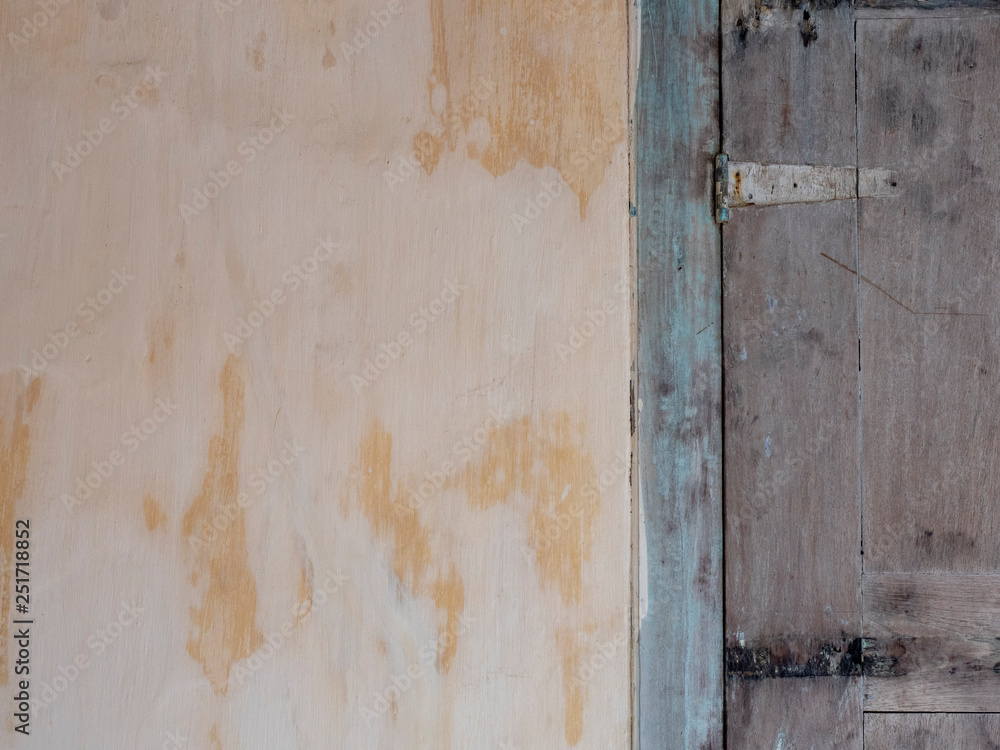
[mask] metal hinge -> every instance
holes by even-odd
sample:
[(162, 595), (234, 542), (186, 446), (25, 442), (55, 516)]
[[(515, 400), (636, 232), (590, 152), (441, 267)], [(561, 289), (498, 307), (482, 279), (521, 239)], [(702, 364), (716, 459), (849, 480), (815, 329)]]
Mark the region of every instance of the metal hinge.
[(899, 194), (897, 173), (884, 169), (841, 167), (774, 164), (767, 165), (748, 162), (730, 162), (727, 154), (721, 153), (715, 159), (715, 219), (720, 224), (728, 222), (731, 208), (831, 201), (864, 197), (893, 197)]

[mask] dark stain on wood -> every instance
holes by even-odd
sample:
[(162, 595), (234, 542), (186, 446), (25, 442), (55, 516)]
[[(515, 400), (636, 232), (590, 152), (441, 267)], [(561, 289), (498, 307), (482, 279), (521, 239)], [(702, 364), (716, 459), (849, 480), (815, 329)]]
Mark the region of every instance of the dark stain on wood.
[(742, 49), (746, 47), (751, 33), (758, 32), (762, 29), (762, 19), (770, 14), (777, 13), (793, 14), (802, 13), (799, 27), (804, 47), (818, 40), (818, 26), (815, 14), (818, 11), (827, 11), (835, 9), (841, 5), (848, 5), (851, 0), (810, 0), (806, 3), (799, 0), (756, 0), (752, 8), (747, 13), (741, 10), (736, 20), (733, 31), (737, 49)]
[(808, 10), (803, 10), (802, 15), (802, 19), (800, 23), (800, 32), (804, 47), (808, 48), (809, 44), (818, 40), (818, 30), (816, 24)]
[(794, 638), (777, 638), (758, 645), (732, 645), (726, 648), (726, 671), (729, 678), (755, 679), (826, 677), (836, 676), (845, 677), (862, 675), (863, 662), (863, 643), (860, 637), (851, 637), (845, 634), (839, 641), (821, 641), (815, 644), (808, 644)]
[[(732, 644), (726, 648), (726, 672), (730, 679), (756, 680), (760, 679), (838, 677), (867, 677), (882, 678), (901, 677), (910, 673), (914, 661), (907, 656), (919, 651), (916, 638), (899, 636), (886, 639), (853, 637), (845, 632), (839, 640), (813, 640), (793, 637), (774, 638), (752, 645)], [(971, 663), (963, 666), (969, 671), (980, 671), (993, 667)]]

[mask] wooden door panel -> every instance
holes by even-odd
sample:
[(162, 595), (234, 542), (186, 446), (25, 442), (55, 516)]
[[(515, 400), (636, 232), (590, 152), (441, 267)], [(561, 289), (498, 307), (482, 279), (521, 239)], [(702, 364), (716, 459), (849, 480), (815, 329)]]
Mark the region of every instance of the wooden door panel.
[[(855, 251), (854, 206), (849, 201), (819, 205), (791, 206), (747, 212), (726, 233), (724, 303), (726, 388), (727, 568), (727, 633), (730, 641), (807, 634), (821, 638), (856, 631), (859, 625), (860, 546), (857, 441), (857, 348), (856, 285), (853, 277), (827, 258), (850, 260)], [(798, 229), (807, 223), (814, 231), (802, 238)]]
[[(860, 632), (860, 544), (857, 445), (857, 367), (856, 286), (852, 277), (823, 256), (850, 259), (856, 251), (852, 202), (746, 212), (725, 234), (724, 346), (726, 413), (727, 584), (726, 635), (730, 748), (757, 747), (781, 735), (838, 737), (836, 747), (860, 747), (860, 683), (857, 675), (841, 675), (838, 659), (815, 666), (816, 656), (830, 644), (842, 655)], [(797, 229), (807, 223), (816, 230), (803, 239)]]
[[(723, 229), (725, 428), (727, 742), (730, 748), (792, 747), (861, 748), (861, 674), (848, 665), (860, 634), (860, 515), (858, 476), (858, 417), (857, 282), (842, 266), (856, 267), (855, 203), (847, 202), (743, 210)], [(728, 0), (723, 3), (723, 149), (735, 158), (768, 163), (851, 165), (855, 164), (853, 38), (850, 8), (804, 11)]]
[(869, 714), (865, 720), (865, 750), (940, 750), (944, 748), (951, 750), (997, 750), (1000, 746), (1000, 715), (987, 715), (934, 713), (924, 714)]
[(1000, 228), (996, 213), (998, 190), (994, 174), (1000, 150), (997, 43), (1000, 20), (970, 19), (862, 20), (858, 22), (859, 166), (882, 167), (898, 171), (899, 198), (861, 200), (860, 237), (863, 403), (864, 532), (866, 572), (937, 572), (992, 573), (1000, 571), (1000, 460), (1000, 432), (992, 407), (1000, 390), (1000, 336), (996, 323), (1000, 305)]
[(865, 709), (871, 711), (997, 711), (1000, 707), (1000, 601), (1000, 575), (866, 574), (863, 578), (864, 621)]
[(723, 3), (723, 149), (736, 161), (893, 169), (894, 197), (738, 210), (723, 230), (724, 296), (727, 737), (730, 747), (889, 747), (974, 746), (996, 728), (989, 718), (885, 718), (875, 712), (990, 712), (1000, 710), (1000, 515), (996, 501), (1000, 483), (1000, 430), (993, 406), (1000, 389), (1000, 338), (996, 324), (1000, 295), (1000, 222), (996, 220), (1000, 64), (996, 58), (1000, 22), (995, 18), (860, 18), (856, 20), (857, 98), (844, 66), (855, 57), (854, 20), (846, 9), (770, 8)]

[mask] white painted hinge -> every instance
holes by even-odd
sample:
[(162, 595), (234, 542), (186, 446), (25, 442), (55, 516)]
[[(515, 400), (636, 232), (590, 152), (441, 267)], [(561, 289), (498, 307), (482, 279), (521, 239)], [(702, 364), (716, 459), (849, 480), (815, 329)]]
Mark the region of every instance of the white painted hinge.
[(729, 221), (729, 209), (750, 206), (764, 206), (874, 197), (890, 197), (898, 195), (898, 174), (887, 169), (796, 165), (780, 164), (760, 164), (749, 162), (730, 162), (727, 154), (719, 154), (716, 158), (715, 171), (716, 221), (721, 224)]

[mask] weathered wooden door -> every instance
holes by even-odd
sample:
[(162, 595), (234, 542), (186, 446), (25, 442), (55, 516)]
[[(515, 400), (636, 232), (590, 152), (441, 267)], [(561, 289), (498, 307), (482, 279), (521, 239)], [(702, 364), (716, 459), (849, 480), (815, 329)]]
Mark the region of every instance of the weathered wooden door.
[(1000, 18), (939, 2), (794, 3), (724, 0), (722, 31), (723, 148), (734, 161), (858, 168), (860, 193), (868, 170), (890, 170), (890, 195), (735, 209), (723, 232), (727, 746), (734, 749), (817, 750), (821, 748), (986, 748), (999, 743), (1000, 669), (1000, 415), (995, 406), (1000, 387), (1000, 227), (995, 169), (1000, 151)]

